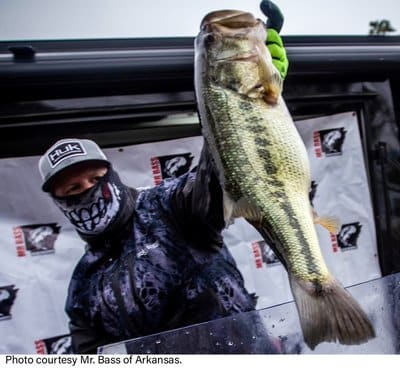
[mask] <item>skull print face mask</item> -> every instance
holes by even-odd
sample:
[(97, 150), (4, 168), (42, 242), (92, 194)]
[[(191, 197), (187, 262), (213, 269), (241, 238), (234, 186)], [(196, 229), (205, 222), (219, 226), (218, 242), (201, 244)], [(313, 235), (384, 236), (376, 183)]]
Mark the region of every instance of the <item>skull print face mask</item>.
[(90, 189), (80, 194), (60, 198), (53, 196), (54, 201), (68, 219), (80, 233), (87, 235), (97, 235), (104, 232), (117, 217), (127, 193), (127, 187), (123, 185), (115, 171), (111, 167), (105, 175)]

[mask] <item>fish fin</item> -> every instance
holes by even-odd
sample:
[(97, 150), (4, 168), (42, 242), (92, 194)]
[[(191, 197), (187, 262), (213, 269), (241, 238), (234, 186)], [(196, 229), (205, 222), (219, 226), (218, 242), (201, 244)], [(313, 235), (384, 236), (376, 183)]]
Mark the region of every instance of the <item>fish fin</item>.
[(233, 212), (235, 207), (235, 203), (234, 201), (228, 193), (224, 190), (223, 191), (223, 205), (224, 219), (225, 225), (226, 227), (233, 223), (233, 217), (234, 219)]
[(318, 216), (315, 212), (313, 215), (313, 219), (315, 224), (319, 224), (333, 234), (338, 234), (340, 230), (340, 223), (339, 219), (335, 217), (325, 216)]
[(354, 345), (363, 343), (370, 339), (375, 337), (374, 329), (370, 321), (365, 313), (353, 297), (333, 278), (324, 284), (318, 285), (308, 282), (296, 280), (293, 276), (290, 276), (290, 283), (298, 311), (301, 325), (305, 342), (313, 350), (320, 342), (332, 342), (339, 341), (339, 343), (349, 345)]
[(227, 191), (223, 190), (223, 205), (224, 217), (225, 225), (228, 226), (233, 223), (235, 218), (243, 217), (260, 223), (261, 219), (261, 216), (257, 207), (248, 202), (245, 198), (241, 197), (239, 200), (235, 201)]
[(258, 207), (250, 203), (244, 198), (242, 197), (235, 203), (233, 211), (233, 216), (234, 218), (243, 217), (249, 220), (256, 222), (261, 223), (261, 215)]
[(262, 85), (264, 88), (263, 100), (269, 104), (276, 104), (282, 92), (283, 88), (283, 80), (279, 72), (272, 63), (268, 62), (265, 58), (260, 58), (260, 62), (259, 66), (261, 79), (262, 81)]

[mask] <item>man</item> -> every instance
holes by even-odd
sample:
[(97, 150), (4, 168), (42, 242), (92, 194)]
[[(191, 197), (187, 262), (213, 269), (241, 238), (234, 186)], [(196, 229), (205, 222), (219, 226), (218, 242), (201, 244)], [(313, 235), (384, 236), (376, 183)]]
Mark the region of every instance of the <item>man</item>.
[[(207, 153), (203, 150), (198, 168), (179, 177), (164, 181), (154, 188), (138, 191), (124, 185), (100, 148), (93, 141), (81, 139), (64, 139), (53, 145), (40, 159), (39, 168), (43, 181), (42, 191), (48, 192), (54, 201), (88, 245), (85, 253), (75, 268), (69, 288), (66, 310), (69, 317), (73, 351), (79, 353), (93, 353), (98, 346), (248, 311), (254, 310), (256, 298), (245, 289), (242, 277), (232, 257), (223, 242), (221, 232), (224, 228), (222, 192)], [(278, 32), (282, 25), (283, 18), (276, 6), (268, 1), (262, 1), (261, 8), (269, 18), (267, 22), (271, 53), (282, 76), (286, 76), (287, 66), (286, 55)], [(276, 352), (272, 344), (266, 346), (262, 352)]]

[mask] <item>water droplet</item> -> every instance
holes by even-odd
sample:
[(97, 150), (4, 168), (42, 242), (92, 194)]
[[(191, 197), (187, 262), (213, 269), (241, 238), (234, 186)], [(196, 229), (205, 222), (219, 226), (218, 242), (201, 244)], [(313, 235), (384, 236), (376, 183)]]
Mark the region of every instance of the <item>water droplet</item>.
[(158, 339), (154, 342), (157, 344), (161, 344), (161, 340), (159, 339)]
[(185, 331), (185, 335), (190, 335), (190, 331)]
[(253, 341), (254, 340), (258, 338), (256, 336), (252, 336)]
[(217, 346), (220, 346), (220, 343), (218, 341), (214, 344)]

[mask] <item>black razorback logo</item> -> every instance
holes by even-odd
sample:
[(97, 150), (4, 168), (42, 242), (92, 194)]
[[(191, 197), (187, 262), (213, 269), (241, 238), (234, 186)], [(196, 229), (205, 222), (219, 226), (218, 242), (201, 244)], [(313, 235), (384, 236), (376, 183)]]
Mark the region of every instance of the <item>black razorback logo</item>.
[(17, 295), (18, 289), (14, 288), (16, 286), (14, 285), (10, 285), (6, 286), (1, 286), (0, 289), (0, 320), (4, 320), (12, 318), (11, 317), (11, 309), (13, 305)]
[(179, 154), (176, 154), (164, 156), (154, 157), (151, 160), (154, 179), (156, 184), (159, 184), (163, 179), (170, 178), (175, 178), (180, 176), (184, 174), (189, 171), (194, 157), (191, 153), (183, 153)]
[(61, 228), (58, 224), (54, 223), (48, 224), (36, 224), (14, 227), (14, 236), (16, 244), (18, 256), (25, 256), (25, 251), (29, 251), (33, 255), (52, 253), (55, 251), (54, 247)]
[(43, 224), (27, 225), (21, 226), (25, 236), (26, 246), (27, 250), (33, 255), (38, 254), (50, 253), (54, 252), (54, 248), (55, 242), (59, 234), (61, 227), (54, 223), (49, 224)]
[(58, 336), (35, 341), (36, 352), (39, 354), (72, 354), (71, 337), (68, 333), (64, 335)]
[(188, 172), (192, 163), (193, 157), (191, 153), (182, 153), (184, 154), (179, 154), (167, 156), (159, 157), (161, 168), (163, 178), (178, 177)]
[(54, 148), (52, 150), (48, 155), (48, 159), (52, 168), (54, 168), (58, 163), (67, 158), (78, 155), (82, 155), (86, 154), (85, 149), (79, 141), (67, 141), (69, 142), (64, 142), (58, 145)]
[(346, 134), (345, 128), (333, 128), (335, 129), (324, 130), (319, 132), (321, 143), (322, 152), (327, 156), (334, 156), (342, 154), (342, 149)]
[(340, 248), (342, 250), (354, 249), (357, 248), (357, 243), (359, 236), (361, 232), (362, 225), (358, 222), (353, 222), (355, 223), (351, 223), (342, 225), (341, 229), (338, 235), (337, 236), (337, 241)]

